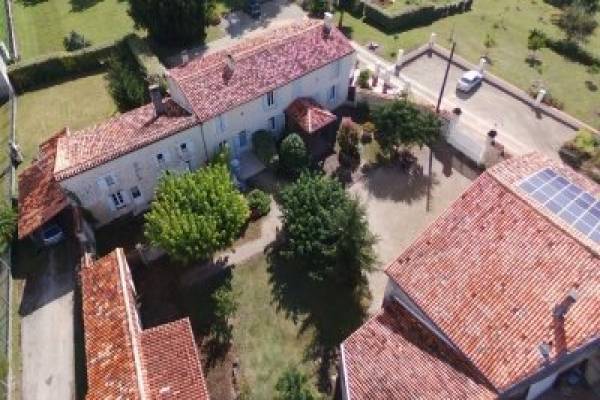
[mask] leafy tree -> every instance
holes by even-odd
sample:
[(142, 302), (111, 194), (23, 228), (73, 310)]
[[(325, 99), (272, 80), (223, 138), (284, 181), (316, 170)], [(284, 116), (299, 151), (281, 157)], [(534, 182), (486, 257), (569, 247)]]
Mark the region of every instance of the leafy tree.
[(337, 140), (339, 148), (339, 161), (342, 166), (354, 169), (360, 164), (360, 154), (359, 147), (360, 133), (358, 125), (348, 118), (343, 118), (337, 134)]
[(74, 31), (71, 31), (70, 34), (63, 38), (63, 44), (67, 51), (73, 51), (85, 48), (91, 46), (91, 42), (84, 37), (83, 35), (78, 33)]
[(532, 58), (535, 59), (538, 51), (546, 46), (546, 37), (544, 33), (537, 29), (531, 29), (528, 38), (528, 49), (532, 51)]
[(15, 233), (17, 221), (17, 214), (13, 208), (6, 204), (0, 204), (0, 252), (4, 252), (7, 247), (9, 246), (13, 239)]
[(345, 282), (354, 283), (361, 276), (363, 271), (370, 269), (374, 260), (372, 247), (375, 241), (369, 230), (364, 210), (356, 199), (349, 197), (339, 182), (323, 175), (303, 173), (296, 182), (281, 191), (281, 203), (284, 239), (279, 253), (291, 263), (307, 269), (311, 277), (321, 280), (333, 277)]
[(211, 327), (212, 333), (219, 344), (227, 344), (231, 341), (232, 335), (232, 326), (230, 323), (231, 318), (234, 316), (238, 308), (236, 297), (232, 289), (230, 279), (225, 284), (217, 289), (211, 296), (214, 304), (214, 310), (215, 320)]
[(306, 146), (301, 136), (295, 133), (290, 133), (282, 142), (280, 148), (280, 155), (279, 153), (280, 164), (286, 174), (295, 177), (299, 175), (302, 170), (308, 167), (308, 156)]
[(231, 181), (229, 170), (223, 164), (215, 164), (190, 173), (179, 175), (164, 175), (158, 183), (155, 199), (152, 203), (150, 211), (145, 214), (145, 237), (154, 245), (162, 248), (174, 259), (185, 264), (208, 259), (217, 251), (231, 245), (248, 219), (250, 213), (247, 202)]
[(135, 22), (136, 28), (142, 28), (148, 30), (150, 36), (162, 44), (175, 45), (183, 45), (205, 40), (209, 16), (213, 14), (215, 5), (213, 0), (129, 0), (129, 14)]
[(365, 69), (361, 70), (357, 79), (357, 82), (359, 87), (364, 89), (368, 89), (370, 86), (369, 77), (370, 79), (370, 72), (368, 69)]
[(573, 43), (585, 43), (594, 32), (598, 25), (595, 17), (595, 13), (591, 12), (579, 3), (575, 3), (565, 8), (556, 22), (556, 24), (564, 33), (567, 41)]
[(327, 1), (325, 0), (310, 0), (310, 12), (312, 16), (318, 17), (322, 17), (327, 10), (328, 12), (328, 8)]
[(277, 151), (275, 139), (271, 133), (265, 130), (257, 130), (252, 137), (252, 140), (254, 152), (259, 160), (266, 166), (269, 167), (275, 165), (277, 161)]
[(373, 111), (373, 120), (377, 129), (375, 135), (375, 139), (380, 145), (383, 155), (389, 157), (394, 154), (400, 145), (410, 146), (415, 145), (421, 146), (431, 144), (438, 140), (441, 135), (441, 121), (433, 112), (420, 108), (406, 100), (398, 100), (382, 106)]
[(266, 193), (258, 189), (255, 189), (250, 191), (247, 195), (247, 200), (253, 216), (255, 218), (261, 217), (266, 215), (270, 212), (271, 200), (270, 196)]
[(307, 376), (294, 367), (290, 367), (284, 371), (278, 380), (275, 387), (277, 393), (276, 400), (314, 400), (315, 396), (310, 388)]
[(143, 72), (129, 51), (125, 47), (120, 47), (111, 57), (108, 62), (108, 71), (107, 76), (109, 92), (115, 101), (120, 111), (127, 111), (138, 107), (148, 102), (149, 98), (146, 89), (146, 84)]

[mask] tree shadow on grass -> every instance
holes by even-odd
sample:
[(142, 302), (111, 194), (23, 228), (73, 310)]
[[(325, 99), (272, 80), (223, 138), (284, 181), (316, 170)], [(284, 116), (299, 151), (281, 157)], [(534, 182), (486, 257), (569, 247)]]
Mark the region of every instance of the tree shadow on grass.
[(288, 260), (281, 255), (281, 240), (277, 240), (268, 251), (268, 266), (269, 280), (272, 290), (272, 297), (278, 311), (282, 312), (296, 324), (300, 324), (299, 334), (312, 330), (314, 335), (305, 353), (306, 360), (318, 362), (318, 387), (323, 392), (330, 392), (332, 388), (330, 379), (330, 375), (336, 363), (339, 344), (361, 325), (367, 316), (367, 306), (370, 296), (367, 282), (364, 278), (356, 288), (340, 282), (320, 281), (312, 279), (307, 272), (292, 261)]
[(102, 0), (70, 0), (71, 10), (73, 12), (81, 12), (86, 10), (101, 2)]
[(34, 6), (41, 3), (48, 1), (49, 0), (17, 0), (17, 2), (24, 5), (25, 6)]

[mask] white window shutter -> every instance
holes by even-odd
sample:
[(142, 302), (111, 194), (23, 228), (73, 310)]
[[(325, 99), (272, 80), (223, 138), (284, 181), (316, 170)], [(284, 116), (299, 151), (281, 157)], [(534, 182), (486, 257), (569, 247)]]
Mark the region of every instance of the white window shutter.
[(129, 192), (127, 191), (121, 191), (121, 193), (123, 197), (123, 201), (125, 205), (129, 205), (130, 204), (132, 200)]
[(262, 96), (262, 102), (263, 110), (266, 111), (269, 109), (268, 104), (268, 99), (267, 101), (268, 94), (266, 94)]
[(116, 209), (115, 205), (113, 201), (112, 195), (109, 195), (107, 198), (109, 209), (114, 212)]
[(106, 193), (108, 190), (108, 186), (106, 182), (105, 177), (102, 177), (97, 180), (97, 183), (102, 193)]
[(119, 183), (116, 174), (112, 173), (110, 174), (113, 180), (114, 184), (114, 186), (118, 186)]

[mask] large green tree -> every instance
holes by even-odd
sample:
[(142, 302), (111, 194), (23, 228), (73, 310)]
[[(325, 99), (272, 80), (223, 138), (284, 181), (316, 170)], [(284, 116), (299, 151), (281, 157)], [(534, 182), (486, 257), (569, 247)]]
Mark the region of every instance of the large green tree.
[(152, 244), (163, 249), (174, 259), (183, 263), (189, 263), (209, 259), (217, 251), (231, 245), (248, 219), (250, 213), (246, 200), (233, 184), (227, 167), (221, 164), (215, 164), (201, 169), (195, 172), (178, 175), (164, 175), (158, 183), (155, 200), (152, 202), (150, 211), (145, 214), (145, 235)]
[(371, 268), (375, 260), (373, 250), (375, 239), (369, 230), (364, 209), (355, 198), (350, 197), (344, 190), (339, 182), (326, 176), (310, 173), (303, 173), (296, 182), (285, 188), (280, 195), (283, 226), (284, 240), (279, 253), (292, 263), (307, 269), (312, 278), (322, 280), (331, 278), (352, 284), (359, 283), (363, 272)]
[(573, 43), (585, 43), (594, 32), (598, 26), (598, 22), (596, 20), (596, 14), (589, 7), (584, 4), (579, 2), (576, 2), (565, 8), (556, 22), (556, 25), (564, 32), (566, 41)]
[(438, 116), (431, 111), (421, 108), (406, 100), (396, 100), (373, 110), (372, 115), (376, 128), (375, 138), (380, 145), (382, 153), (388, 157), (395, 153), (399, 146), (409, 146), (416, 145), (421, 146), (431, 144), (438, 140), (441, 135), (441, 122)]
[(144, 74), (139, 65), (127, 49), (121, 45), (112, 55), (108, 61), (108, 69), (107, 78), (109, 91), (120, 111), (124, 112), (138, 107), (149, 101), (148, 95), (146, 89), (147, 84), (144, 79)]
[(134, 21), (137, 28), (147, 29), (151, 37), (163, 44), (176, 45), (183, 45), (205, 40), (206, 34), (206, 28), (210, 14), (214, 11), (214, 0), (129, 0), (129, 14)]

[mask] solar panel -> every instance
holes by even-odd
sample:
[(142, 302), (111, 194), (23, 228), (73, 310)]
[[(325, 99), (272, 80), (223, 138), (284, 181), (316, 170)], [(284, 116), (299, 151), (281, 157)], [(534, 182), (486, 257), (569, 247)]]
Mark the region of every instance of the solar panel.
[(565, 222), (587, 236), (596, 243), (600, 244), (600, 202), (591, 194), (585, 191), (548, 167), (523, 180), (518, 186), (538, 202), (544, 205), (549, 211), (558, 216)]

